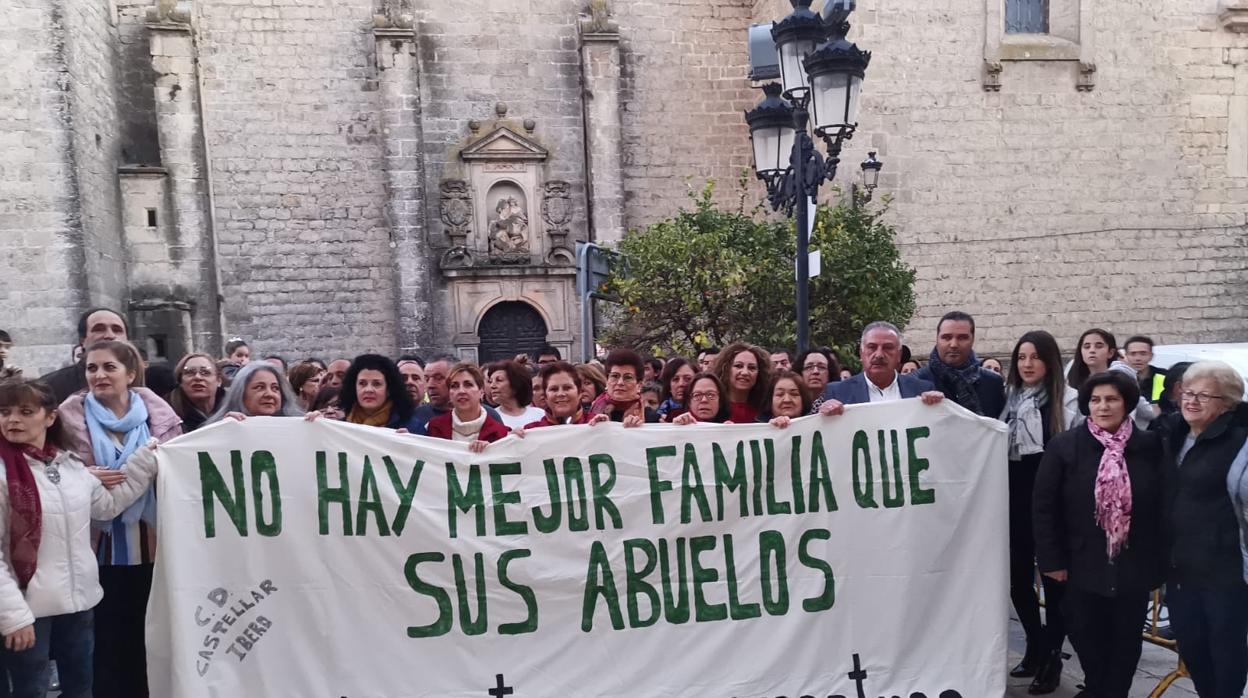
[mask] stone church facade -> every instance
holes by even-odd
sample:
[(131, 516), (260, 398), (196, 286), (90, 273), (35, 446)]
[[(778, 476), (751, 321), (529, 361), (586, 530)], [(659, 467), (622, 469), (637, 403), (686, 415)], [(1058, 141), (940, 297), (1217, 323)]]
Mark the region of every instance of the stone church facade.
[[(68, 362), (76, 313), (94, 304), (124, 308), (139, 339), (154, 356), (176, 356), (192, 348), (216, 353), (228, 337), (245, 336), (257, 352), (291, 356), (441, 350), (480, 360), (548, 341), (573, 354), (580, 348), (574, 262), (576, 241), (610, 244), (631, 229), (672, 214), (710, 177), (727, 205), (735, 205), (751, 151), (741, 114), (760, 97), (747, 80), (746, 28), (788, 13), (781, 0), (510, 0), (501, 3), (413, 0), (18, 0), (0, 5), (0, 49), (10, 58), (0, 70), (0, 326), (16, 335), (19, 363), (42, 371)], [(959, 307), (980, 318), (980, 348), (1000, 354), (1026, 329), (1049, 328), (1067, 347), (1086, 326), (1153, 334), (1162, 342), (1247, 339), (1248, 243), (1248, 9), (1235, 0), (1143, 4), (1135, 0), (1048, 0), (1042, 24), (1021, 33), (1011, 24), (1031, 0), (862, 0), (850, 37), (875, 53), (864, 87), (860, 129), (847, 150), (840, 180), (846, 186), (869, 148), (886, 163), (878, 194), (888, 194), (902, 252), (919, 273), (911, 345), (924, 346), (942, 310)], [(764, 196), (756, 182), (745, 191), (748, 206)]]

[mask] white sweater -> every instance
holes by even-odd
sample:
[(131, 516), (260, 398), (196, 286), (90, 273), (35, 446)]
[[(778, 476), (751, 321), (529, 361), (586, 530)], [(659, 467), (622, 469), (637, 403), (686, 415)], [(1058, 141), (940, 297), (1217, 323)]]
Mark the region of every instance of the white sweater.
[[(32, 623), (38, 618), (83, 611), (95, 607), (104, 595), (98, 580), (98, 567), (91, 543), (90, 521), (112, 519), (137, 500), (151, 484), (156, 474), (156, 452), (144, 445), (132, 455), (123, 468), (127, 476), (124, 482), (111, 489), (105, 488), (74, 454), (62, 450), (48, 466), (28, 457), (27, 461), (34, 474), (41, 502), (42, 531), (35, 572), (24, 593), (20, 590), (9, 556), (9, 497), (4, 465), (0, 460), (0, 634), (8, 635)], [(54, 483), (47, 473), (53, 470), (59, 471), (59, 482)]]

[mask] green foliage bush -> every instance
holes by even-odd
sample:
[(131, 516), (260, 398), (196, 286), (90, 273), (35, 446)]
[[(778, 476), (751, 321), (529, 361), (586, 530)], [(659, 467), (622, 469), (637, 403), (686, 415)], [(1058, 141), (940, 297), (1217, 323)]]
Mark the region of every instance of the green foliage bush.
[[(694, 354), (698, 348), (741, 340), (767, 347), (795, 345), (795, 230), (793, 220), (765, 219), (762, 210), (729, 212), (716, 207), (712, 182), (693, 198), (694, 208), (626, 235), (617, 248), (628, 262), (628, 273), (614, 273), (605, 290), (617, 295), (622, 303), (609, 312), (610, 324), (601, 338), (608, 345), (628, 345), (657, 354)], [(843, 358), (857, 360), (856, 344), (862, 327), (873, 320), (886, 320), (904, 328), (915, 310), (913, 287), (915, 272), (904, 263), (894, 243), (895, 230), (881, 220), (887, 209), (887, 200), (881, 206), (819, 205), (809, 249), (821, 251), (823, 272), (809, 284), (812, 345), (835, 347)]]

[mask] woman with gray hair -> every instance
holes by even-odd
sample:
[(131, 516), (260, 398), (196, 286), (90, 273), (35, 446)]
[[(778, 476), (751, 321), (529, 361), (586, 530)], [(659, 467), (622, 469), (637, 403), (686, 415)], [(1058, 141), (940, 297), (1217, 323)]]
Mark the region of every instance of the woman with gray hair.
[(1169, 561), (1167, 599), (1179, 652), (1201, 698), (1220, 698), (1241, 695), (1248, 675), (1248, 594), (1240, 534), (1244, 525), (1245, 467), (1248, 424), (1242, 404), (1244, 381), (1232, 367), (1218, 360), (1194, 363), (1185, 373), (1179, 398), (1181, 411), (1158, 419), (1156, 429), (1163, 432), (1170, 465), (1169, 505), (1165, 523), (1169, 548), (1165, 559)]
[(253, 362), (240, 369), (218, 408), (205, 424), (212, 424), (228, 417), (240, 421), (251, 416), (303, 416), (310, 421), (318, 417), (320, 413), (314, 412), (305, 415), (292, 388), (280, 368), (266, 362)]

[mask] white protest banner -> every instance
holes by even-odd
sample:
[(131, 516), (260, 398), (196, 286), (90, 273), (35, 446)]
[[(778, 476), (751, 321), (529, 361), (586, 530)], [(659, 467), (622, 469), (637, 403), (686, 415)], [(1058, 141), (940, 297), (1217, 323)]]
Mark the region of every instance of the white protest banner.
[(148, 616), (147, 645), (152, 695), (164, 698), (327, 698), (676, 696), (997, 698), (1005, 692), (1007, 607), (1007, 475), (1004, 426), (948, 402), (932, 407), (908, 401), (850, 407), (842, 417), (803, 417), (785, 430), (763, 425), (549, 427), (494, 443), (483, 454), (470, 454), (462, 444), (331, 422), (264, 417), (214, 425), (164, 445), (159, 452), (159, 553)]

